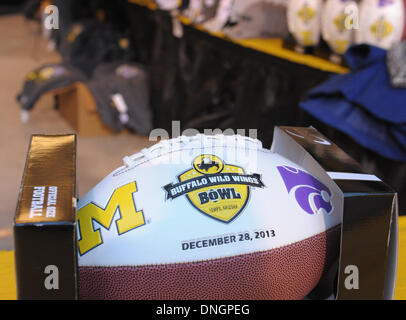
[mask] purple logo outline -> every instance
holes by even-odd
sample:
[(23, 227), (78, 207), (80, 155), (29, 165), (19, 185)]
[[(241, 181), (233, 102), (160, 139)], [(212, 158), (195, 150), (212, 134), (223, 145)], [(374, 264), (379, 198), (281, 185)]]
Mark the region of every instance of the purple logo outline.
[(277, 168), (283, 180), (289, 194), (294, 194), (296, 200), (300, 207), (307, 213), (312, 215), (321, 214), (331, 214), (334, 208), (332, 201), (333, 195), (329, 188), (310, 174), (302, 170), (288, 166), (278, 166)]

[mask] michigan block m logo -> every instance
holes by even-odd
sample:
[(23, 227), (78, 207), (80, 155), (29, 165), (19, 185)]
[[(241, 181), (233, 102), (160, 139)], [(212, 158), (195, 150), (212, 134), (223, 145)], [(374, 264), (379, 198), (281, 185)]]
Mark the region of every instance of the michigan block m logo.
[(78, 243), (80, 255), (84, 255), (85, 254), (94, 248), (102, 244), (103, 240), (99, 229), (95, 230), (92, 222), (96, 222), (106, 229), (109, 230), (113, 222), (113, 219), (117, 210), (119, 210), (120, 218), (116, 220), (116, 227), (118, 235), (121, 235), (136, 228), (145, 224), (145, 222), (142, 210), (137, 211), (133, 198), (133, 193), (137, 192), (137, 185), (133, 182), (115, 189), (106, 206), (104, 209), (94, 203), (90, 203), (78, 210), (77, 215), (77, 222), (79, 227), (80, 237)]

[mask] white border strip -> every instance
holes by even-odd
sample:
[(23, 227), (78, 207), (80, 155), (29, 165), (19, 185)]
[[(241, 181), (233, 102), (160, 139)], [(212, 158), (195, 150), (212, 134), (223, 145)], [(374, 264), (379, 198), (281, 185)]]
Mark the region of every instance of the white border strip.
[(381, 181), (379, 178), (374, 175), (370, 174), (349, 173), (346, 172), (327, 172), (328, 175), (334, 180), (353, 180), (372, 181)]

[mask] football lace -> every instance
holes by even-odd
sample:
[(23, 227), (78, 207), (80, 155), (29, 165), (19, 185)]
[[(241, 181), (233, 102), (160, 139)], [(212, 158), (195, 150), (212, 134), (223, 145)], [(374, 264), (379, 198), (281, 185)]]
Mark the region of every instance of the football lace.
[(198, 134), (194, 136), (180, 136), (176, 138), (162, 140), (158, 143), (148, 148), (144, 148), (139, 152), (133, 155), (124, 157), (123, 162), (126, 167), (136, 165), (146, 160), (150, 160), (161, 155), (188, 148), (189, 147), (198, 147), (200, 143), (200, 147), (236, 147), (250, 149), (262, 149), (262, 143), (257, 139), (239, 135), (226, 135), (220, 134), (212, 135)]

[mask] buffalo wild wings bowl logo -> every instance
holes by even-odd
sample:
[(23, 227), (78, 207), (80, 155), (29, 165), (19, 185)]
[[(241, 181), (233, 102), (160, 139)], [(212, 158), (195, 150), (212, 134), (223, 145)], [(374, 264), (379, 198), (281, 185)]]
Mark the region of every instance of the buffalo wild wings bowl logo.
[(302, 209), (309, 214), (313, 215), (316, 214), (331, 214), (333, 210), (332, 197), (334, 196), (327, 186), (308, 173), (299, 169), (287, 166), (278, 166), (277, 168), (283, 180), (289, 194), (294, 195), (297, 202)]
[(217, 156), (210, 154), (203, 154), (196, 157), (192, 163), (192, 168), (179, 175), (177, 183), (172, 183), (165, 186), (166, 196), (167, 200), (185, 196), (193, 206), (202, 213), (222, 222), (228, 223), (234, 219), (242, 212), (246, 205), (249, 198), (251, 188), (263, 188), (264, 185), (259, 174), (246, 174), (243, 168), (235, 165), (227, 164)]
[(375, 23), (370, 26), (370, 31), (378, 41), (380, 41), (387, 37), (392, 33), (394, 29), (393, 25), (382, 16), (382, 17), (377, 18), (379, 19), (375, 21)]
[(297, 13), (298, 17), (306, 24), (310, 22), (316, 15), (316, 10), (314, 9), (306, 3), (304, 3), (304, 4)]

